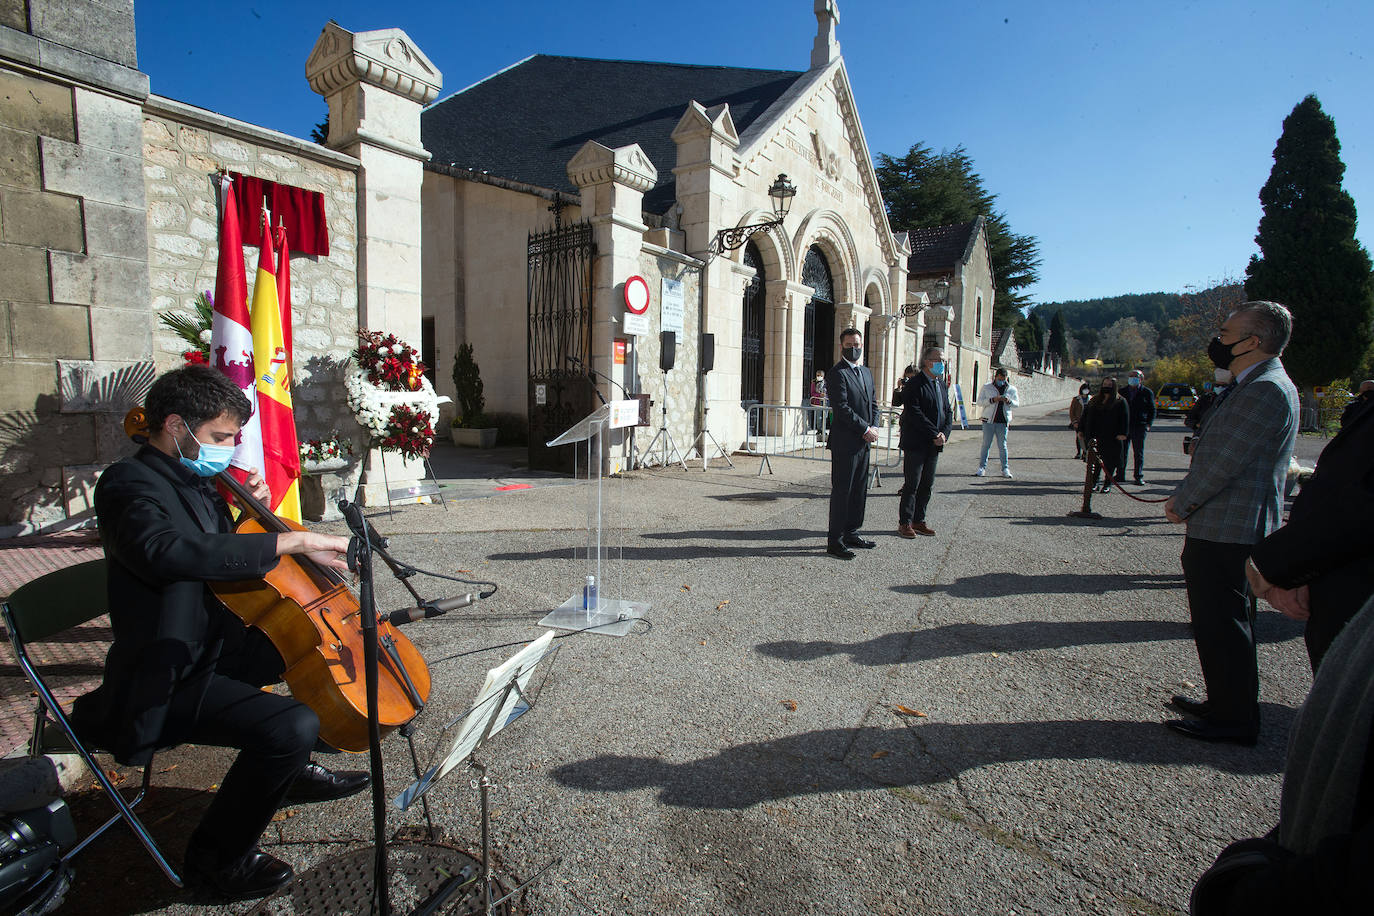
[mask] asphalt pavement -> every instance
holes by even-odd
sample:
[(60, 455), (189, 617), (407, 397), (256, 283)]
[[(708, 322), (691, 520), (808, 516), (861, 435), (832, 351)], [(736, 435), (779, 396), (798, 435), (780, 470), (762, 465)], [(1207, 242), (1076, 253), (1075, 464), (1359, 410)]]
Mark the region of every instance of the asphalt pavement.
[[(775, 457), (760, 477), (758, 459), (735, 455), (736, 468), (641, 470), (604, 483), (603, 595), (649, 601), (649, 614), (622, 639), (583, 633), (560, 639), (533, 709), (480, 753), (494, 783), (492, 837), (503, 875), (524, 877), (560, 857), (527, 893), (528, 912), (543, 914), (1006, 914), (1160, 914), (1185, 912), (1190, 886), (1227, 842), (1264, 833), (1275, 824), (1287, 731), (1311, 683), (1299, 627), (1265, 607), (1258, 616), (1263, 731), (1257, 748), (1199, 744), (1163, 728), (1171, 693), (1202, 694), (1178, 560), (1183, 534), (1159, 509), (1114, 492), (1093, 497), (1101, 521), (1074, 520), (1084, 481), (1063, 410), (1023, 409), (1010, 433), (1014, 478), (975, 477), (979, 430), (957, 432), (943, 453), (927, 520), (938, 536), (905, 541), (895, 536), (899, 473), (891, 468), (869, 496), (867, 533), (878, 545), (846, 563), (823, 553), (829, 465)], [(593, 484), (526, 472), (495, 456), (482, 466), (441, 450), (435, 468), (456, 499), (373, 517), (395, 555), (418, 566), (500, 585), (490, 600), (405, 629), (427, 659), (434, 687), (415, 734), (424, 765), (443, 747), (442, 727), (472, 700), (487, 670), (542, 633), (536, 622), (582, 586)], [(66, 913), (248, 913), (251, 903), (220, 908), (170, 886), (125, 835), (84, 852)], [(269, 830), (263, 846), (303, 872), (371, 841), (370, 798), (290, 808)], [(161, 754), (148, 818), (175, 856), (230, 757), (210, 748), (180, 748)], [(471, 772), (459, 768), (430, 793), (433, 816), (448, 840), (471, 851), (478, 843), (478, 812)], [(1180, 419), (1162, 419), (1148, 441), (1146, 499), (1164, 496), (1186, 471)], [(384, 741), (388, 796), (413, 779), (404, 740), (394, 733)], [(401, 586), (380, 570), (377, 595), (383, 610), (409, 604)], [(389, 833), (423, 823), (418, 807), (389, 817)], [(415, 580), (426, 595), (452, 594), (466, 587)], [(366, 758), (328, 758), (331, 767), (366, 766)]]

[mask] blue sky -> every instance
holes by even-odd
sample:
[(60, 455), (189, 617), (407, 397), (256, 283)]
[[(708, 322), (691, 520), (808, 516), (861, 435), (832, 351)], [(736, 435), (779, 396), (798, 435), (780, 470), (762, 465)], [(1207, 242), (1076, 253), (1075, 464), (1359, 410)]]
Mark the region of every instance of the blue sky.
[[(839, 38), (871, 152), (900, 155), (917, 141), (937, 150), (963, 144), (1016, 231), (1037, 236), (1044, 262), (1032, 296), (1039, 302), (1200, 286), (1243, 274), (1261, 213), (1257, 193), (1268, 175), (1284, 116), (1308, 93), (1315, 93), (1336, 123), (1346, 167), (1345, 187), (1366, 217), (1357, 236), (1374, 248), (1374, 111), (1367, 100), (1374, 89), (1374, 4), (1365, 0), (1253, 0), (1154, 0), (1144, 3), (1001, 0), (840, 0)], [(534, 53), (805, 70), (816, 29), (811, 0), (690, 0), (682, 5), (622, 0), (502, 3), (255, 0), (203, 6), (178, 0), (136, 0), (139, 60), (154, 92), (302, 137), (325, 115), (325, 104), (304, 82), (304, 60), (330, 17), (352, 31), (403, 28), (443, 73), (446, 96)]]

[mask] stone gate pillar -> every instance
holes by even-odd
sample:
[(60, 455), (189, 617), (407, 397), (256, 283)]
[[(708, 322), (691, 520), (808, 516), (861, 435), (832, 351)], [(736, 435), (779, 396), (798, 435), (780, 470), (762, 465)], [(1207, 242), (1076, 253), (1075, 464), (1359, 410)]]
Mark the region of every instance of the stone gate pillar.
[[(421, 330), (421, 188), (423, 163), (431, 157), (419, 139), (421, 108), (438, 96), (443, 76), (402, 29), (388, 29), (353, 33), (330, 21), (323, 30), (306, 63), (306, 75), (312, 89), (327, 100), (329, 108), (328, 146), (360, 160), (357, 189), (358, 259), (357, 263), (359, 327), (393, 333), (418, 349)], [(423, 476), (423, 464), (387, 455), (386, 479), (392, 491), (412, 488)], [(364, 477), (364, 504), (372, 505), (386, 501), (378, 451), (370, 454)]]

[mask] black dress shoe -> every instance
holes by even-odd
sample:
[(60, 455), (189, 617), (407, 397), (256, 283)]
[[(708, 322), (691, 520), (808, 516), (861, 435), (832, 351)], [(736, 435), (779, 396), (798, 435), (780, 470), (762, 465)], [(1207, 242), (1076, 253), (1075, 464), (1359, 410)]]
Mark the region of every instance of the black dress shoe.
[(192, 846), (187, 849), (185, 860), (185, 870), (188, 881), (206, 888), (228, 900), (247, 900), (267, 896), (290, 882), (293, 877), (293, 870), (289, 865), (255, 847), (249, 853), (226, 866), (217, 865), (212, 851)]
[(1137, 477), (1134, 479), (1134, 483), (1139, 486), (1144, 485), (1147, 481), (1142, 477)]
[(830, 555), (845, 560), (852, 560), (856, 555), (853, 551), (846, 548), (843, 544), (837, 543), (829, 543), (825, 551)]
[(313, 761), (306, 764), (293, 782), (287, 793), (283, 803), (309, 803), (341, 799), (355, 794), (366, 788), (370, 782), (370, 774), (360, 771), (332, 771)]
[(1258, 734), (1256, 729), (1239, 726), (1229, 726), (1217, 725), (1202, 719), (1178, 719), (1165, 722), (1166, 727), (1188, 737), (1204, 741), (1232, 743), (1245, 746), (1254, 746), (1257, 742)]
[(844, 546), (849, 548), (870, 549), (877, 547), (874, 541), (864, 539), (857, 536), (849, 536), (844, 538), (842, 542)]
[(1183, 695), (1174, 695), (1166, 705), (1172, 707), (1185, 714), (1204, 719), (1208, 716), (1210, 709), (1209, 703), (1205, 701), (1198, 701)]

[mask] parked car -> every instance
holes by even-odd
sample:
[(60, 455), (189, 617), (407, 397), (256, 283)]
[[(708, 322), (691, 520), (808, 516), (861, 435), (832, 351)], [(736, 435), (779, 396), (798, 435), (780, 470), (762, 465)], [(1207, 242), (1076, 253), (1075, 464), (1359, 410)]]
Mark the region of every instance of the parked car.
[(1166, 414), (1185, 415), (1193, 407), (1197, 399), (1197, 391), (1191, 386), (1186, 384), (1170, 383), (1162, 386), (1156, 396), (1156, 411), (1162, 415)]

